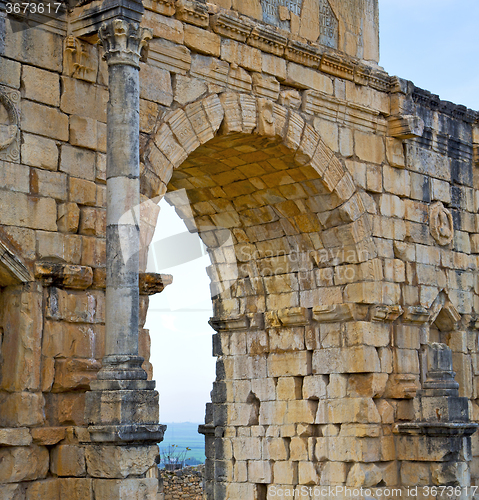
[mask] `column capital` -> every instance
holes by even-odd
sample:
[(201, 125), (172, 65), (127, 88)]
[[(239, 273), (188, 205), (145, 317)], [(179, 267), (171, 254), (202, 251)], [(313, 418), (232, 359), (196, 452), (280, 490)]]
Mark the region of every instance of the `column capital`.
[(147, 28), (142, 28), (136, 23), (128, 22), (122, 19), (113, 19), (102, 24), (98, 34), (99, 34), (100, 43), (103, 47), (105, 51), (103, 57), (107, 62), (109, 66), (114, 65), (129, 65), (139, 68), (139, 61), (146, 61), (148, 46), (148, 42), (152, 37), (152, 31)]

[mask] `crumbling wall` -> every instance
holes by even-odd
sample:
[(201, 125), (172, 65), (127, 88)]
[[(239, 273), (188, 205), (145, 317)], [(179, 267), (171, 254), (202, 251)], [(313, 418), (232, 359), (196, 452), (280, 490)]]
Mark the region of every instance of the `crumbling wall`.
[(200, 466), (193, 467), (186, 467), (177, 471), (161, 471), (161, 478), (163, 485), (164, 500), (201, 500), (203, 497), (203, 484), (204, 466)]

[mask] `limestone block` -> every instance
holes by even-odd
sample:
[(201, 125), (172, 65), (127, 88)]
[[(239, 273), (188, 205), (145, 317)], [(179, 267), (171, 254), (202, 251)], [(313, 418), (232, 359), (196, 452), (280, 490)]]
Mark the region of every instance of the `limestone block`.
[(309, 400), (298, 400), (294, 401), (288, 401), (287, 409), (284, 415), (284, 424), (293, 424), (297, 423), (310, 424), (314, 423), (315, 419), (316, 407), (316, 402)]
[(332, 79), (316, 70), (302, 66), (292, 62), (287, 63), (287, 76), (285, 83), (291, 86), (304, 89), (312, 89), (332, 95), (334, 91), (333, 86)]
[(247, 71), (240, 67), (231, 67), (229, 72), (228, 79), (228, 86), (230, 89), (242, 92), (247, 92), (251, 91), (252, 85), (252, 79)]
[(2, 466), (0, 469), (0, 482), (5, 483), (11, 483), (45, 478), (49, 468), (49, 454), (47, 448), (38, 446), (31, 446), (27, 447), (12, 447), (0, 448), (0, 462)]
[(89, 389), (91, 380), (96, 379), (96, 375), (102, 364), (98, 360), (74, 359), (67, 360), (61, 359), (55, 360), (55, 374), (54, 383), (52, 388), (52, 392), (63, 392), (72, 390)]
[(380, 372), (381, 370), (377, 349), (371, 346), (359, 346), (347, 348), (331, 348), (314, 351), (313, 355), (312, 366), (314, 374), (347, 373), (361, 373)]
[(82, 179), (71, 177), (69, 181), (69, 193), (70, 201), (83, 205), (94, 206), (96, 205), (97, 191), (95, 183), (86, 179)]
[(26, 193), (30, 193), (30, 168), (14, 163), (6, 162), (2, 162), (2, 169), (0, 172), (0, 184), (4, 189)]
[(38, 393), (20, 392), (4, 395), (0, 400), (0, 422), (3, 427), (14, 427), (33, 426), (43, 424), (45, 418), (44, 413), (44, 399), (42, 395)]
[(370, 374), (359, 374), (349, 375), (347, 393), (349, 397), (370, 397), (374, 398), (382, 396), (385, 390), (388, 377), (387, 373), (374, 373)]
[[(142, 20), (142, 26), (152, 29), (154, 40), (149, 42), (151, 47), (152, 42), (156, 42), (159, 37), (181, 44), (184, 40), (184, 34), (183, 23), (180, 21), (170, 17), (166, 17), (158, 13), (145, 10)], [(162, 5), (161, 3), (152, 1), (153, 5), (158, 6)], [(167, 16), (171, 15), (169, 12)]]
[[(20, 391), (24, 390), (37, 391), (40, 387), (40, 364), (41, 360), (40, 353), (41, 344), (42, 302), (41, 294), (32, 292), (23, 292), (19, 290), (5, 295), (3, 303), (3, 325), (2, 354), (3, 360), (2, 364), (3, 374), (0, 387), (5, 390), (12, 391)], [(30, 399), (27, 393), (16, 393), (17, 394), (7, 396), (7, 401), (14, 406), (20, 402), (23, 394), (26, 399)]]
[(265, 378), (261, 380), (257, 379), (252, 381), (252, 390), (257, 396), (261, 401), (274, 401), (276, 397), (275, 387), (275, 383), (273, 378)]
[(259, 0), (232, 0), (232, 8), (236, 11), (247, 16), (261, 21), (263, 19), (262, 8)]
[(124, 446), (92, 445), (85, 448), (85, 452), (88, 474), (95, 478), (126, 478), (131, 475), (136, 476), (146, 473), (154, 464), (159, 451), (157, 446)]
[(60, 481), (55, 478), (51, 478), (46, 480), (40, 481), (36, 481), (31, 483), (27, 486), (26, 495), (26, 500), (60, 500)]
[(242, 44), (230, 39), (223, 39), (221, 42), (221, 58), (231, 64), (235, 64), (244, 68), (247, 70), (257, 72), (261, 72), (262, 68), (262, 56), (261, 51), (257, 49), (244, 44)]
[(342, 484), (346, 481), (347, 467), (346, 463), (339, 462), (335, 462), (328, 461), (324, 465), (321, 471), (320, 485), (337, 485)]
[(32, 436), (27, 428), (4, 428), (0, 430), (0, 445), (5, 446), (29, 446), (32, 442)]
[(62, 232), (75, 233), (78, 231), (79, 224), (80, 218), (80, 209), (76, 203), (64, 203), (58, 205), (58, 218), (57, 220), (58, 230)]
[(267, 363), (268, 375), (269, 377), (292, 376), (305, 376), (311, 374), (311, 356), (309, 352), (303, 351), (298, 352), (284, 353), (271, 353), (268, 358)]
[(26, 132), (46, 136), (50, 138), (66, 141), (68, 141), (68, 116), (54, 108), (26, 100), (23, 100), (21, 104), (21, 116), (22, 130)]
[(50, 468), (52, 473), (58, 476), (71, 476), (78, 477), (86, 475), (85, 452), (83, 446), (67, 445), (60, 445), (55, 447), (54, 447), (51, 453), (51, 463)]
[(106, 234), (106, 211), (103, 209), (98, 209), (89, 207), (85, 207), (81, 209), (81, 213), (79, 231), (80, 234), (88, 235), (103, 236)]
[(373, 163), (381, 164), (385, 159), (385, 150), (383, 137), (355, 130), (354, 134), (355, 148), (356, 155), (362, 160)]
[(22, 163), (36, 167), (44, 168), (50, 170), (58, 170), (58, 149), (55, 142), (52, 140), (38, 136), (24, 133), (23, 136), (23, 142), (21, 152)]
[(106, 106), (108, 99), (108, 92), (106, 88), (95, 86), (77, 79), (63, 76), (62, 79), (63, 92), (61, 97), (60, 110), (71, 115), (75, 115), (92, 118), (101, 122), (106, 123)]
[(381, 195), (380, 202), (380, 213), (385, 216), (390, 217), (394, 217), (403, 218), (405, 214), (405, 205), (402, 199), (395, 195), (385, 195)]
[(37, 254), (39, 258), (58, 258), (70, 263), (77, 264), (80, 262), (81, 252), (81, 237), (74, 235), (66, 235), (55, 232), (43, 232), (37, 231), (36, 235), (37, 243)]
[(313, 462), (305, 461), (300, 461), (298, 464), (298, 478), (299, 484), (306, 485), (314, 485), (318, 484), (319, 480), (318, 470), (317, 472), (316, 466)]
[(471, 485), (470, 478), (470, 474), (467, 462), (449, 462), (449, 463), (431, 464), (431, 472), (432, 484), (436, 485), (453, 484), (457, 484), (463, 487)]
[(98, 128), (98, 123), (96, 120), (89, 118), (74, 115), (70, 117), (70, 142), (73, 146), (77, 146), (95, 150), (98, 146), (98, 137), (99, 133)]
[(206, 30), (190, 25), (185, 25), (184, 30), (184, 42), (186, 46), (197, 52), (216, 57), (220, 57), (221, 45), (221, 38), (216, 34)]
[(332, 423), (347, 423), (351, 422), (368, 423), (380, 423), (381, 419), (372, 398), (344, 398), (342, 399), (320, 400), (315, 423), (319, 424)]
[(383, 184), (386, 191), (396, 195), (403, 196), (409, 196), (411, 189), (410, 175), (408, 171), (403, 169), (393, 168), (386, 165), (383, 168)]
[(72, 176), (90, 180), (95, 180), (95, 156), (94, 152), (81, 148), (74, 147), (67, 145), (63, 145), (61, 149), (61, 153), (60, 170)]
[(386, 324), (358, 321), (356, 322), (349, 322), (344, 325), (345, 338), (347, 346), (363, 345), (367, 345), (379, 347), (386, 346), (390, 343), (390, 326)]
[(261, 460), (261, 439), (257, 437), (242, 437), (240, 438), (233, 438), (233, 453), (236, 460)]
[(31, 433), (34, 443), (40, 445), (50, 446), (56, 444), (65, 438), (66, 434), (66, 427), (42, 427), (40, 428), (35, 428), (31, 429)]
[(263, 458), (267, 460), (279, 461), (283, 460), (287, 460), (289, 456), (289, 451), (288, 440), (281, 438), (269, 438), (264, 440), (263, 441)]
[(2, 56), (0, 66), (0, 83), (4, 84), (8, 86), (13, 87), (18, 89), (20, 86), (20, 82), (21, 64), (18, 62), (4, 58)]
[(133, 478), (119, 481), (100, 479), (93, 480), (93, 485), (95, 500), (154, 500), (158, 498), (158, 479), (154, 478)]
[(403, 168), (405, 167), (405, 163), (404, 150), (402, 141), (392, 137), (386, 137), (386, 149), (387, 159), (389, 164), (394, 167)]
[(177, 75), (174, 80), (173, 87), (174, 96), (174, 100), (180, 104), (180, 105), (184, 105), (190, 102), (197, 100), (201, 96), (208, 91), (206, 84), (202, 81), (196, 78), (190, 78), (185, 76)]
[(190, 50), (183, 46), (162, 39), (156, 39), (150, 42), (148, 61), (148, 67), (155, 66), (163, 70), (176, 74), (186, 75), (191, 66), (191, 55)]
[[(148, 134), (152, 133), (156, 120), (158, 116), (158, 104), (146, 100), (140, 99), (140, 131)], [(100, 170), (106, 174), (106, 159), (103, 159), (104, 155), (97, 155), (97, 180), (106, 180), (106, 175), (99, 176), (98, 173), (99, 167), (98, 163), (98, 159), (100, 156), (103, 160), (104, 166), (105, 167)]]
[(267, 401), (261, 403), (260, 408), (259, 425), (279, 425), (283, 424), (284, 416), (287, 407), (287, 403), (283, 401)]
[(327, 377), (322, 375), (318, 376), (314, 375), (303, 377), (302, 394), (304, 399), (313, 399), (311, 400), (326, 398)]
[[(7, 58), (20, 60), (23, 62), (41, 67), (57, 72), (61, 72), (62, 68), (61, 62), (62, 58), (62, 42), (63, 36), (38, 28), (24, 30), (24, 21), (18, 21), (12, 20), (6, 24), (4, 54)], [(19, 55), (18, 47), (24, 47)]]
[(192, 57), (191, 72), (191, 76), (201, 79), (219, 86), (220, 88), (224, 88), (226, 85), (229, 69), (229, 64), (225, 61), (217, 60), (217, 59), (199, 54), (194, 54)]
[(60, 86), (58, 74), (54, 73), (30, 66), (24, 65), (22, 73), (22, 84), (24, 91), (24, 98), (36, 101), (53, 106), (59, 106), (60, 100)]
[(271, 483), (273, 479), (272, 474), (272, 465), (270, 461), (248, 460), (248, 481), (255, 483)]
[(414, 374), (419, 374), (419, 363), (418, 354), (416, 350), (408, 349), (394, 349), (394, 354), (395, 370), (397, 373)]
[(277, 393), (277, 400), (292, 400), (301, 399), (302, 385), (302, 378), (298, 377), (280, 377), (278, 380), (276, 389)]
[(292, 437), (290, 443), (290, 455), (289, 460), (291, 461), (308, 460), (308, 438)]
[(146, 64), (140, 63), (140, 97), (166, 106), (170, 106), (173, 100), (173, 93), (171, 83), (171, 77), (168, 71), (152, 66), (147, 67)]
[(93, 499), (93, 493), (92, 489), (93, 483), (92, 479), (88, 478), (64, 478), (59, 480), (60, 499), (65, 498), (72, 500), (89, 500)]
[(346, 482), (347, 486), (356, 487), (363, 487), (367, 488), (369, 487), (378, 485), (382, 479), (382, 474), (381, 470), (377, 465), (373, 464), (364, 464), (356, 463), (350, 470), (348, 474)]
[(47, 196), (62, 201), (66, 200), (67, 194), (67, 178), (65, 174), (38, 169), (31, 169), (30, 184), (31, 182), (31, 193), (33, 194)]
[(327, 386), (327, 398), (342, 398), (346, 397), (347, 386), (348, 380), (348, 376), (343, 374), (329, 374), (329, 382)]
[(285, 80), (287, 75), (286, 66), (286, 61), (282, 58), (266, 53), (262, 53), (262, 71), (267, 74), (273, 75), (281, 81)]

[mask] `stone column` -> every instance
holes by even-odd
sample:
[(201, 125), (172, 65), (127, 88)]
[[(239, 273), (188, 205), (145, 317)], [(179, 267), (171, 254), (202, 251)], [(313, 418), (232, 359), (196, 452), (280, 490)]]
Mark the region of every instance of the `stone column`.
[(150, 32), (124, 20), (116, 19), (102, 25), (98, 34), (105, 51), (104, 57), (108, 63), (110, 97), (107, 110), (107, 175), (106, 294), (106, 353), (99, 379), (146, 379), (146, 374), (141, 368), (142, 359), (138, 357), (139, 279), (139, 206), (140, 202), (139, 187), (139, 63), (142, 51), (151, 37)]
[(107, 248), (106, 277), (106, 354), (96, 381), (92, 382), (86, 401), (86, 417), (89, 424), (90, 435), (93, 442), (126, 443), (161, 442), (165, 427), (158, 424), (159, 413), (158, 394), (154, 389), (156, 382), (147, 380), (147, 374), (141, 367), (143, 360), (138, 354), (139, 286), (139, 247), (140, 243), (139, 224), (139, 63), (151, 34), (149, 30), (140, 28), (138, 24), (120, 19), (113, 19), (103, 24), (99, 31), (99, 37), (105, 51), (104, 57), (108, 63), (110, 96), (107, 111), (107, 223), (106, 244)]

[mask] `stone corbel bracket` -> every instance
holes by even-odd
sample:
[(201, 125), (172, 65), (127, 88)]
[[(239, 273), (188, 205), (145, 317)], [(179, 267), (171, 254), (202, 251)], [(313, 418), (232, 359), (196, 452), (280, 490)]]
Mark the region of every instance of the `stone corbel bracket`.
[(400, 139), (409, 139), (415, 137), (422, 137), (424, 130), (424, 121), (420, 117), (412, 115), (406, 115), (402, 116), (391, 116), (388, 120), (388, 135)]
[(60, 263), (46, 262), (39, 262), (35, 264), (35, 278), (39, 280), (43, 281), (44, 286), (54, 286), (60, 288), (65, 288), (79, 290), (84, 290), (91, 286), (93, 281), (93, 271), (91, 267), (76, 265), (72, 265)]

